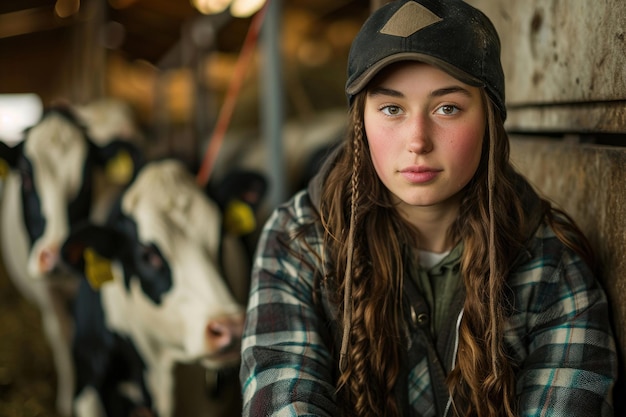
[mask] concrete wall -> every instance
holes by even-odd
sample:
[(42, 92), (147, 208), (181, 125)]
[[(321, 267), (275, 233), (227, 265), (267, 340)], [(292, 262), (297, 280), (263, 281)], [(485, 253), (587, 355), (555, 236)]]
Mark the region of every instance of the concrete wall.
[(485, 12), (494, 23), (500, 35), (502, 46), (502, 59), (506, 80), (507, 105), (509, 109), (508, 127), (513, 130), (540, 132), (626, 132), (626, 70), (626, 2), (622, 0), (467, 0)]
[(611, 302), (614, 326), (622, 361), (620, 380), (615, 394), (616, 416), (626, 416), (626, 302), (626, 158), (626, 0), (467, 0), (490, 17), (500, 34), (502, 43), (502, 58), (506, 79), (507, 104), (509, 111), (506, 127), (512, 134), (512, 158), (518, 167), (542, 193), (570, 213), (588, 236), (597, 253), (602, 265), (601, 279)]

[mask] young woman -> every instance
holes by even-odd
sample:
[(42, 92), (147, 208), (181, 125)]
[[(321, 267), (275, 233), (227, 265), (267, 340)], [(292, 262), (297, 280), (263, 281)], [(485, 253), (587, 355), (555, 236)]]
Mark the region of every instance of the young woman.
[(569, 217), (541, 198), (509, 162), (509, 143), (503, 124), (506, 114), (499, 39), (491, 23), (482, 13), (459, 0), (394, 1), (373, 13), (354, 40), (349, 58), (347, 87), (351, 123), (346, 140), (307, 188), (276, 209), (264, 228), (257, 252), (242, 351), (241, 377), (245, 416), (474, 416), (485, 417), (543, 416), (612, 416), (612, 389), (616, 376), (617, 360), (605, 296), (595, 277), (591, 247)]

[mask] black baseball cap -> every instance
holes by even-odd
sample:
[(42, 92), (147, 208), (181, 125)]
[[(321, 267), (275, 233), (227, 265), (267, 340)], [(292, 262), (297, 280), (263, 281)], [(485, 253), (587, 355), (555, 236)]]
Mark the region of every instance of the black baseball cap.
[(481, 11), (460, 0), (397, 0), (383, 6), (374, 12), (366, 21), (352, 43), (348, 59), (348, 78), (346, 84), (346, 92), (350, 105), (355, 97), (380, 70), (392, 63), (409, 60), (424, 62), (438, 67), (466, 84), (479, 87), (484, 87), (500, 111), (503, 121), (506, 117), (504, 75), (500, 60), (500, 40), (493, 24)]

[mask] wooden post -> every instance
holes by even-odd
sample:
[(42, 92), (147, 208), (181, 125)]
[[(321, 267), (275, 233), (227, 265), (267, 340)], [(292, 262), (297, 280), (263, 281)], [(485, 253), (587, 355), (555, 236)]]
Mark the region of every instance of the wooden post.
[(73, 47), (71, 69), (64, 75), (68, 93), (67, 97), (74, 103), (86, 103), (105, 94), (106, 52), (100, 39), (103, 28), (105, 16), (105, 3), (98, 0), (84, 0), (81, 5), (80, 16), (74, 26)]

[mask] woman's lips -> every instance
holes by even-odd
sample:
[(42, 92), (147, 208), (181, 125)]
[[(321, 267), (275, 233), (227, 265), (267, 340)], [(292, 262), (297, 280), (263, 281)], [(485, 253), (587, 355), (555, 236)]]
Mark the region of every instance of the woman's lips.
[(406, 168), (400, 171), (400, 174), (409, 182), (418, 184), (427, 183), (431, 181), (437, 177), (442, 170), (432, 168), (424, 167), (409, 167), (411, 168)]

